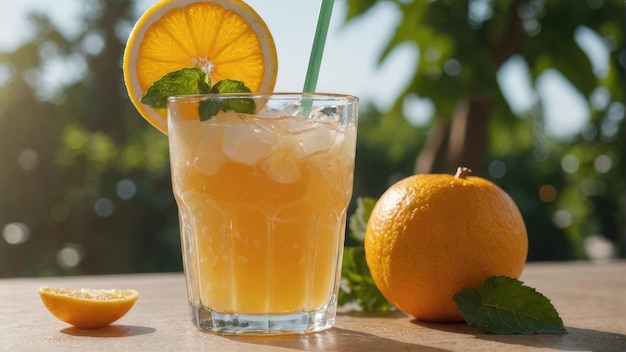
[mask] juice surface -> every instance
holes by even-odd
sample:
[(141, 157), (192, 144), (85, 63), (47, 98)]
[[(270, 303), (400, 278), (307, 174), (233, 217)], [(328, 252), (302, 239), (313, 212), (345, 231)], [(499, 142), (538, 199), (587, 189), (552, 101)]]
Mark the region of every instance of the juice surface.
[(314, 310), (327, 303), (339, 279), (339, 270), (345, 230), (346, 210), (352, 191), (356, 132), (354, 126), (341, 126), (335, 123), (293, 117), (255, 118), (227, 112), (204, 122), (186, 121), (170, 130), (173, 189), (179, 207), (183, 244), (186, 248), (185, 268), (199, 287), (194, 293), (204, 306), (223, 313), (237, 312), (250, 314), (283, 313)]

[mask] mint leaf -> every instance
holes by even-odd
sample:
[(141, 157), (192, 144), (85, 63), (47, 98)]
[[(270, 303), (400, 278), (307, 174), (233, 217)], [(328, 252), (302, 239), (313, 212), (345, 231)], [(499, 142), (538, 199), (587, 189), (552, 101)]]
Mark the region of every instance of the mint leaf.
[(204, 101), (200, 101), (198, 108), (199, 112), (199, 117), (200, 121), (205, 121), (218, 114), (219, 108), (218, 103), (213, 100), (202, 100)]
[(230, 93), (250, 93), (250, 88), (246, 87), (244, 83), (240, 81), (228, 79), (224, 79), (217, 82), (211, 89), (211, 93), (215, 94)]
[(349, 223), (350, 234), (353, 239), (360, 243), (364, 243), (364, 240), (367, 222), (374, 207), (376, 203), (376, 199), (368, 197), (358, 197), (356, 201), (357, 208), (353, 214), (350, 218)]
[[(221, 101), (220, 108), (224, 111), (234, 111), (242, 113), (253, 114), (256, 112), (256, 105), (253, 99), (245, 98), (247, 99), (241, 99), (234, 98), (230, 99), (224, 99)], [(225, 79), (216, 83), (211, 89), (211, 93), (217, 94), (230, 93), (249, 93), (250, 89), (243, 83), (239, 81), (227, 79)]]
[[(210, 76), (199, 68), (195, 67), (190, 67), (169, 73), (153, 83), (147, 90), (141, 99), (141, 103), (148, 105), (154, 109), (163, 109), (167, 107), (167, 99), (171, 96), (179, 95), (202, 94), (215, 93), (213, 94), (230, 93), (249, 93), (250, 89), (242, 82), (228, 79), (221, 80), (211, 87)], [(224, 111), (228, 111), (232, 110), (238, 112), (251, 114), (256, 112), (256, 105), (253, 99), (223, 99), (220, 104), (213, 100), (207, 100), (199, 102), (199, 115), (201, 121), (205, 121), (216, 115), (220, 109)]]
[(342, 305), (349, 302), (354, 302), (358, 304), (364, 312), (384, 312), (393, 310), (394, 306), (386, 300), (386, 299), (378, 289), (374, 283), (366, 263), (363, 246), (345, 247), (342, 262), (342, 283), (339, 295), (338, 305)]
[[(252, 114), (256, 112), (256, 105), (253, 99), (245, 98), (222, 98), (219, 103), (214, 100), (205, 100), (200, 102), (199, 106), (200, 120), (203, 121), (207, 120), (216, 115), (220, 109), (223, 111), (235, 111), (241, 113), (245, 113)], [(242, 82), (228, 79), (220, 80), (211, 88), (210, 93), (214, 94), (235, 93), (249, 93), (250, 89)]]
[(171, 96), (193, 94), (205, 94), (210, 92), (210, 77), (203, 71), (199, 68), (193, 67), (191, 68), (184, 68), (180, 70), (169, 73), (165, 75), (150, 86), (141, 99), (142, 103), (148, 105), (154, 109), (162, 109), (166, 108), (167, 98)]
[(525, 286), (521, 281), (505, 276), (493, 276), (486, 281), (480, 291), (473, 288), (465, 288), (453, 297), (459, 310), (468, 324), (479, 328), (491, 333), (500, 334), (567, 333), (557, 311), (548, 299), (531, 287)]

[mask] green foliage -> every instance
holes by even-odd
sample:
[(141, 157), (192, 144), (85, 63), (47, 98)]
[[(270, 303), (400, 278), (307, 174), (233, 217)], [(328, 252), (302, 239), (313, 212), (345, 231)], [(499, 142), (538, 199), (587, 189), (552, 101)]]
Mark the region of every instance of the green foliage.
[[(30, 16), (35, 38), (9, 53), (0, 53), (0, 66), (10, 77), (0, 85), (0, 140), (4, 141), (0, 153), (0, 230), (8, 224), (21, 224), (21, 242), (13, 245), (0, 240), (0, 277), (159, 271), (178, 271), (181, 267), (177, 215), (169, 178), (167, 138), (144, 122), (130, 102), (124, 89), (120, 65), (124, 43), (117, 37), (122, 21), (132, 21), (132, 3), (126, 1), (107, 4), (90, 15), (81, 34), (67, 39), (44, 15)], [(42, 78), (50, 62), (69, 62), (84, 64), (86, 69), (73, 79), (55, 83), (59, 87), (53, 90)], [(98, 53), (88, 52), (83, 49), (91, 35), (103, 40), (103, 49)], [(85, 2), (85, 9), (99, 7), (95, 1)]]
[(359, 198), (356, 200), (357, 206), (356, 212), (350, 217), (349, 226), (350, 236), (357, 241), (357, 245), (353, 246), (349, 246), (344, 249), (342, 265), (342, 282), (339, 297), (339, 305), (343, 305), (350, 302), (356, 303), (364, 312), (384, 312), (396, 309), (386, 299), (377, 288), (373, 280), (365, 259), (365, 253), (363, 245), (366, 225), (375, 204), (376, 200), (372, 198)]
[[(587, 258), (583, 245), (589, 237), (599, 233), (616, 245), (617, 255), (624, 256), (623, 220), (624, 168), (624, 77), (620, 58), (623, 39), (623, 1), (604, 0), (598, 8), (589, 7), (601, 2), (560, 0), (482, 1), (443, 0), (429, 1), (384, 0), (384, 4), (397, 7), (402, 16), (379, 60), (383, 63), (393, 51), (407, 44), (420, 50), (410, 83), (387, 112), (371, 106), (360, 106), (354, 197), (378, 197), (391, 183), (412, 173), (416, 157), (426, 147), (434, 122), (448, 121), (458, 103), (477, 93), (491, 96), (494, 104), (489, 125), (489, 148), (484, 158), (484, 171), (473, 170), (487, 176), (511, 194), (522, 210), (530, 237), (529, 260), (557, 260)], [(0, 83), (0, 229), (12, 223), (27, 226), (25, 242), (16, 244), (0, 241), (0, 276), (22, 276), (160, 271), (179, 271), (181, 267), (177, 212), (170, 185), (167, 139), (140, 117), (126, 95), (120, 65), (124, 44), (119, 31), (135, 20), (132, 1), (87, 1), (83, 33), (66, 38), (45, 15), (31, 15), (33, 39), (8, 53), (0, 53), (0, 69), (6, 79)], [(546, 135), (540, 96), (535, 108), (522, 113), (512, 111), (496, 78), (501, 66), (512, 58), (521, 60), (528, 69), (533, 86), (547, 69), (561, 73), (586, 100), (591, 116), (582, 133), (565, 140)], [(433, 101), (436, 119), (424, 126), (410, 126), (403, 113), (404, 100), (410, 96)], [(590, 57), (573, 38), (582, 30), (590, 31), (605, 43), (608, 55), (605, 70), (599, 72)], [(86, 68), (77, 76), (52, 87), (42, 77), (50, 63), (70, 61)], [(366, 266), (360, 249), (347, 249), (345, 267), (365, 284)], [(376, 9), (383, 1), (347, 1), (349, 21)], [(64, 249), (76, 250), (82, 260), (76, 265), (62, 265), (57, 256)], [(522, 24), (511, 19), (516, 2), (525, 5)], [(84, 50), (92, 38), (102, 39), (103, 48), (96, 52)], [(556, 191), (554, 199), (541, 200), (540, 189), (549, 186)], [(579, 163), (576, 171), (565, 171), (561, 163), (572, 158)], [(487, 4), (488, 10), (478, 17), (471, 8), (478, 2)], [(488, 172), (497, 162), (505, 166), (503, 175)], [(118, 192), (125, 185), (131, 185), (131, 193)], [(348, 238), (348, 245), (358, 244), (358, 239)]]
[(524, 286), (521, 281), (505, 276), (495, 276), (486, 280), (480, 291), (473, 288), (466, 288), (454, 295), (453, 299), (468, 324), (482, 329), (488, 332), (498, 334), (525, 334), (548, 333), (565, 333), (566, 330), (558, 313), (548, 298), (530, 287)]
[(378, 0), (348, 0), (348, 11), (347, 18), (352, 19), (369, 10)]
[(368, 197), (360, 197), (356, 199), (357, 208), (354, 213), (350, 218), (349, 223), (350, 234), (353, 239), (362, 244), (364, 241), (367, 223), (371, 213), (376, 203), (375, 199)]
[(365, 261), (364, 250), (362, 246), (354, 246), (350, 247), (346, 247), (344, 251), (342, 266), (342, 283), (339, 295), (338, 305), (343, 305), (350, 302), (354, 302), (365, 312), (386, 312), (396, 309), (384, 297), (377, 288), (372, 280), (371, 275)]
[[(488, 147), (483, 157), (483, 170), (474, 170), (477, 174), (491, 179), (512, 195), (522, 211), (530, 238), (529, 260), (585, 259), (591, 254), (584, 248), (587, 238), (598, 235), (612, 242), (617, 256), (625, 256), (623, 203), (624, 181), (623, 114), (624, 76), (619, 43), (623, 43), (623, 1), (610, 0), (597, 3), (578, 1), (483, 1), (465, 0), (410, 1), (398, 0), (363, 4), (356, 1), (348, 1), (350, 19), (364, 15), (379, 6), (395, 6), (401, 15), (391, 39), (381, 54), (379, 62), (384, 62), (393, 51), (408, 44), (418, 49), (419, 57), (412, 80), (389, 110), (364, 116), (360, 125), (355, 190), (356, 196), (377, 196), (393, 181), (412, 172), (409, 159), (429, 146), (423, 141), (432, 135), (433, 125), (451, 120), (456, 106), (478, 95), (490, 97), (493, 104), (488, 125)], [(580, 134), (567, 138), (556, 138), (546, 133), (542, 102), (546, 97), (538, 96), (537, 105), (527, 111), (514, 112), (502, 92), (498, 76), (503, 65), (512, 60), (522, 62), (529, 74), (528, 78), (536, 94), (539, 80), (545, 72), (559, 72), (583, 97), (590, 113), (589, 121)], [(435, 107), (434, 120), (426, 126), (413, 128), (404, 120), (403, 103), (409, 95), (431, 100)], [(604, 71), (599, 71), (591, 53), (578, 42), (577, 36), (586, 31), (603, 40), (608, 56)], [(580, 164), (575, 171), (567, 171), (560, 165), (571, 158)], [(554, 193), (554, 198), (540, 194), (547, 189)]]
[(362, 106), (360, 110), (355, 169), (354, 198), (363, 197), (372, 197), (376, 198), (384, 192), (391, 184), (405, 176), (412, 174), (415, 159), (421, 147), (420, 141), (424, 140), (424, 131), (414, 128), (399, 114), (390, 114), (385, 116), (373, 107)]

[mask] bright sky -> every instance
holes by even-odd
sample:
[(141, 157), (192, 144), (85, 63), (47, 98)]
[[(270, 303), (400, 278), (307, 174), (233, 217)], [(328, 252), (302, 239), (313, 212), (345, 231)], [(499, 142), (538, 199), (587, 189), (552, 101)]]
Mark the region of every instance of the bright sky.
[[(322, 64), (317, 90), (322, 91), (355, 95), (384, 109), (390, 105), (395, 97), (406, 85), (414, 72), (415, 63), (419, 56), (418, 49), (406, 46), (392, 53), (382, 66), (378, 65), (378, 59), (393, 30), (400, 15), (391, 3), (380, 2), (371, 13), (346, 25), (344, 21), (346, 3), (342, 0), (336, 0)], [(276, 42), (279, 58), (279, 67), (276, 91), (302, 91), (321, 0), (298, 1), (298, 6), (293, 6), (293, 0), (247, 0), (248, 4), (254, 8), (268, 24)], [(4, 30), (0, 32), (0, 52), (11, 50), (32, 35), (25, 16), (28, 11), (34, 9), (47, 13), (63, 32), (70, 35), (81, 30), (81, 23), (77, 20), (85, 9), (83, 0), (21, 0), (0, 2), (0, 21)], [(539, 89), (547, 115), (546, 128), (554, 136), (566, 136), (576, 133), (588, 119), (588, 112), (577, 93), (557, 74), (553, 72), (543, 75)], [(532, 90), (522, 66), (513, 62), (501, 73), (500, 80), (507, 83), (503, 90), (514, 110), (521, 111), (528, 109), (538, 98)], [(407, 114), (416, 124), (427, 119), (432, 112), (428, 104), (417, 99), (411, 106), (417, 113)], [(138, 11), (142, 12), (157, 0), (138, 0)], [(592, 47), (598, 43), (589, 36), (582, 35), (582, 41), (586, 41)], [(602, 57), (598, 57), (595, 69), (602, 70)]]

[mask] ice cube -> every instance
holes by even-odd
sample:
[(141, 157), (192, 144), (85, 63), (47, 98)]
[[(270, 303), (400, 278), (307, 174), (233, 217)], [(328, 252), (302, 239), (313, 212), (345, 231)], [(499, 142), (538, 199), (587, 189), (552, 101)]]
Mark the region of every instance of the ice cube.
[(194, 152), (190, 159), (193, 166), (203, 174), (210, 175), (214, 174), (221, 166), (224, 163), (225, 159), (221, 152), (222, 130), (222, 125), (205, 122), (200, 124), (199, 132), (197, 142), (194, 149)]
[(241, 119), (230, 123), (224, 127), (224, 139), (222, 145), (223, 151), (227, 157), (236, 162), (251, 165), (258, 163), (270, 154), (278, 137), (275, 133), (259, 125), (248, 119)]
[(317, 128), (317, 123), (309, 119), (301, 117), (282, 117), (280, 118), (272, 119), (271, 123), (272, 125), (272, 130), (277, 132), (284, 136), (292, 135), (296, 135)]
[(169, 138), (171, 159), (178, 161), (189, 161), (192, 157), (197, 143), (200, 138), (200, 133), (199, 129), (200, 125), (200, 121), (189, 121), (187, 122), (181, 122), (178, 124), (171, 123), (169, 127)]
[(333, 128), (329, 128), (326, 124), (322, 124), (318, 123), (316, 128), (307, 131), (294, 136), (298, 141), (298, 150), (296, 151), (297, 157), (303, 157), (315, 154), (316, 153), (330, 151), (334, 145), (342, 143), (343, 135)]
[(301, 103), (302, 102), (298, 101), (297, 102), (285, 106), (276, 112), (277, 115), (282, 116), (300, 116), (302, 110)]
[(275, 105), (270, 102), (267, 103), (258, 115), (265, 117), (270, 117), (293, 116), (301, 116), (302, 112), (301, 102), (299, 101), (294, 102), (294, 103), (283, 106), (279, 105)]
[(300, 178), (300, 173), (293, 150), (290, 149), (288, 145), (284, 144), (282, 148), (278, 148), (262, 163), (262, 168), (270, 178), (276, 182), (286, 184), (292, 183), (296, 181)]
[(341, 122), (341, 115), (338, 106), (326, 106), (314, 110), (311, 112), (310, 117), (313, 120), (319, 121), (336, 122)]

